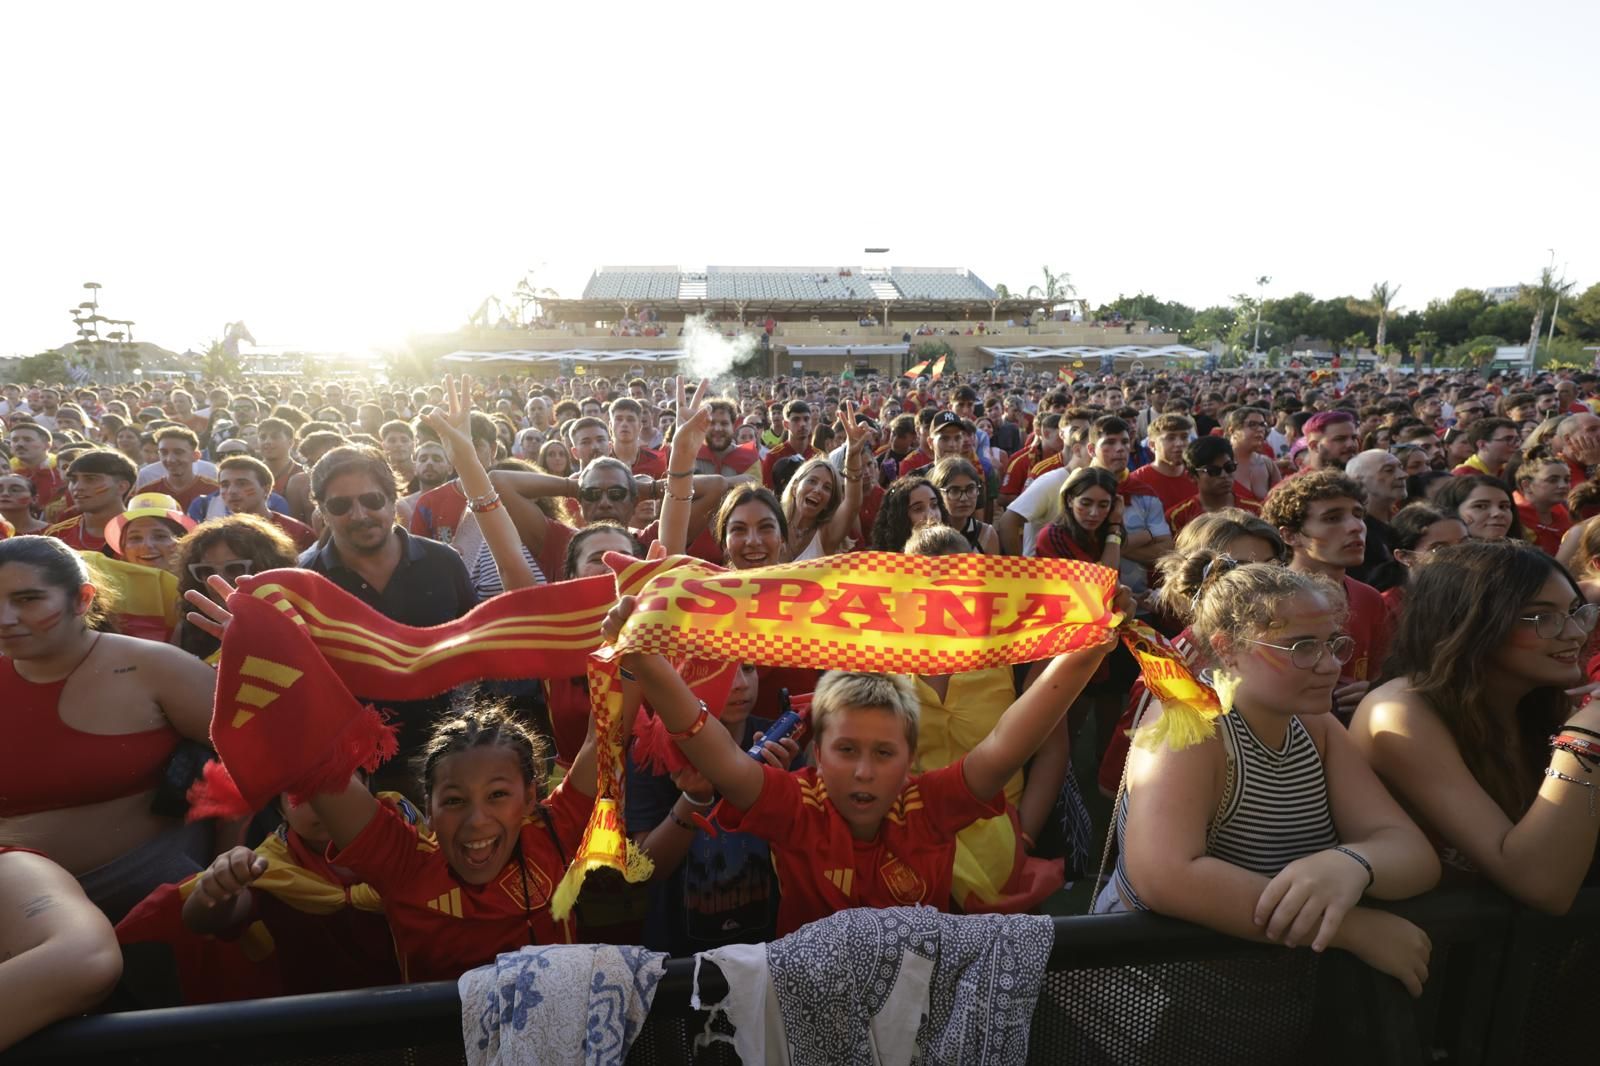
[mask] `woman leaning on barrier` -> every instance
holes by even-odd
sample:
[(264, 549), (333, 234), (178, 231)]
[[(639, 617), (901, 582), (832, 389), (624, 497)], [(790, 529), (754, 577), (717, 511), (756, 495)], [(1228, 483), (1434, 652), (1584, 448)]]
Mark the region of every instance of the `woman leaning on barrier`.
[[(1359, 905), (1365, 897), (1402, 900), (1435, 885), (1440, 867), (1428, 841), (1388, 794), (1327, 708), (1352, 640), (1343, 633), (1344, 596), (1330, 581), (1268, 563), (1237, 564), (1227, 555), (1203, 549), (1162, 559), (1163, 600), (1192, 626), (1195, 642), (1215, 664), (1216, 685), (1232, 711), (1218, 719), (1218, 736), (1181, 750), (1132, 748), (1116, 817), (1122, 855), (1096, 910), (1145, 909), (1178, 917), (1231, 935), (1293, 947), (1343, 947), (1420, 995), (1427, 973), (1430, 944), (1424, 932), (1393, 914)], [(1156, 722), (1160, 706), (1153, 702), (1145, 722)]]
[(1481, 876), (1526, 905), (1559, 915), (1569, 908), (1586, 877), (1593, 874), (1599, 824), (1600, 702), (1572, 703), (1589, 698), (1597, 686), (1585, 683), (1583, 653), (1600, 613), (1600, 605), (1588, 604), (1578, 584), (1557, 562), (1531, 546), (1503, 541), (1471, 541), (1441, 550), (1415, 568), (1382, 685), (1367, 694), (1351, 722), (1351, 734), (1361, 751), (1433, 839), (1452, 875)]

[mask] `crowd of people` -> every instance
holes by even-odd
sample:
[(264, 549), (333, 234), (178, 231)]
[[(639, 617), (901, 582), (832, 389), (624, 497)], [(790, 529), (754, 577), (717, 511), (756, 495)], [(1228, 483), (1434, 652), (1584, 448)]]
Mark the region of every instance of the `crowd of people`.
[[(235, 381), (124, 385), (7, 384), (0, 395), (0, 709), (10, 734), (0, 765), (0, 1045), (101, 1002), (147, 1005), (157, 980), (122, 957), (120, 943), (161, 940), (194, 995), (301, 993), (455, 977), (525, 943), (636, 943), (677, 955), (776, 938), (844, 907), (919, 904), (965, 913), (1035, 911), (1084, 879), (1093, 911), (1154, 910), (1256, 942), (1348, 950), (1419, 995), (1430, 971), (1427, 935), (1377, 902), (1475, 881), (1555, 915), (1596, 879), (1600, 570), (1600, 376), (1585, 373), (1176, 371), (1078, 377), (978, 371), (934, 379), (733, 378), (710, 386), (637, 376), (418, 383)], [(306, 568), (403, 626), (439, 626), (508, 591), (612, 573), (605, 555), (689, 555), (737, 572), (856, 552), (1067, 558), (1116, 570), (1119, 609), (1162, 631), (1228, 709), (1210, 740), (1185, 748), (1130, 745), (1129, 732), (1162, 719), (1128, 652), (1110, 642), (1024, 665), (929, 677), (740, 664), (723, 707), (705, 708), (672, 662), (650, 654), (623, 658), (625, 705), (647, 700), (683, 756), (672, 765), (628, 751), (625, 824), (656, 870), (645, 885), (598, 885), (560, 922), (548, 903), (595, 804), (595, 741), (585, 675), (492, 682), (393, 706), (400, 755), (337, 793), (282, 798), (246, 822), (185, 816), (209, 752), (215, 668), (232, 583), (276, 568)], [(239, 977), (198, 990), (194, 959), (231, 950)], [(809, 703), (810, 737), (764, 738), (783, 709)], [(620, 596), (605, 625), (614, 637), (635, 606)]]

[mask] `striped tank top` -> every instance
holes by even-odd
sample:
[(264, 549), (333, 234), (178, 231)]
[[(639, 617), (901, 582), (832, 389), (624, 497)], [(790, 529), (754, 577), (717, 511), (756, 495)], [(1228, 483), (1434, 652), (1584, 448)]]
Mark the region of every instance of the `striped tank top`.
[[(1283, 749), (1274, 751), (1257, 738), (1239, 713), (1228, 713), (1217, 718), (1229, 767), (1222, 801), (1207, 830), (1207, 855), (1272, 878), (1292, 861), (1339, 844), (1332, 819), (1322, 761), (1314, 742), (1297, 717), (1291, 717)], [(1116, 825), (1119, 855), (1112, 883), (1135, 909), (1147, 909), (1134, 891), (1125, 871), (1125, 833), (1127, 808), (1133, 797), (1127, 790), (1117, 811)]]

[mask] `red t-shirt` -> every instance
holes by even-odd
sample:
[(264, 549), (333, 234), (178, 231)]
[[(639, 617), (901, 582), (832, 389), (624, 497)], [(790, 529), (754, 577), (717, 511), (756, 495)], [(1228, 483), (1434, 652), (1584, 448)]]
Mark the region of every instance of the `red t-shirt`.
[(269, 511), (268, 518), (274, 525), (294, 542), (296, 549), (302, 552), (316, 544), (317, 536), (311, 527), (277, 511)]
[[(1174, 537), (1184, 526), (1206, 512), (1197, 494), (1166, 510), (1168, 523)], [(1242, 486), (1236, 483), (1233, 487), (1234, 506), (1254, 515), (1261, 514), (1261, 507), (1252, 494)]]
[(414, 505), (409, 527), (409, 532), (448, 544), (453, 540), (454, 532), (466, 514), (466, 499), (455, 480), (426, 491), (420, 496)]
[[(798, 454), (787, 439), (786, 439), (768, 453), (761, 463), (762, 482), (769, 489), (773, 487), (773, 468), (780, 460), (793, 455)], [(821, 454), (819, 450), (807, 445), (803, 454), (803, 459), (808, 460)]]
[(361, 834), (340, 852), (330, 847), (328, 859), (351, 870), (380, 892), (393, 935), (402, 978), (408, 982), (455, 979), (468, 969), (491, 962), (501, 952), (516, 950), (529, 943), (529, 916), (539, 945), (574, 943), (577, 930), (572, 916), (559, 924), (549, 915), (549, 900), (583, 834), (594, 800), (563, 784), (542, 804), (560, 844), (559, 850), (540, 815), (525, 821), (520, 835), (528, 894), (525, 901), (523, 871), (514, 860), (491, 882), (483, 886), (466, 885), (455, 876), (431, 831), (411, 824), (391, 807), (383, 804)]
[(197, 475), (190, 486), (180, 491), (172, 487), (167, 477), (146, 485), (139, 490), (139, 494), (152, 493), (166, 494), (177, 500), (180, 510), (186, 512), (193, 501), (201, 496), (217, 492), (220, 487), (216, 481), (206, 477)]
[(783, 890), (776, 930), (781, 937), (805, 924), (846, 908), (928, 905), (942, 911), (950, 910), (952, 872), (957, 832), (974, 821), (1003, 814), (1006, 808), (1003, 790), (986, 802), (974, 797), (963, 778), (964, 757), (943, 768), (912, 777), (885, 818), (876, 838), (858, 842), (830, 800), (815, 766), (791, 773), (763, 765), (764, 783), (759, 799), (745, 812), (723, 803), (718, 818), (728, 832), (749, 832), (768, 841)]
[(696, 464), (697, 472), (736, 477), (747, 474), (758, 467), (761, 461), (759, 447), (753, 442), (737, 445), (720, 458), (706, 445), (702, 446), (697, 456)]
[(1343, 583), (1349, 608), (1346, 630), (1356, 641), (1356, 649), (1351, 661), (1341, 668), (1341, 682), (1371, 680), (1380, 673), (1391, 635), (1389, 610), (1378, 591), (1362, 582), (1346, 576)]
[(1011, 497), (1020, 495), (1024, 489), (1031, 469), (1034, 464), (1034, 459), (1028, 450), (1024, 450), (1013, 457), (1008, 464), (1000, 490), (1001, 495)]
[(1536, 509), (1521, 492), (1516, 491), (1514, 497), (1521, 523), (1529, 539), (1541, 550), (1553, 557), (1558, 551), (1562, 538), (1572, 528), (1573, 520), (1565, 505), (1557, 504), (1552, 508), (1552, 522), (1548, 524), (1541, 522)]
[(932, 465), (933, 458), (919, 449), (909, 454), (897, 464), (897, 477), (904, 477), (920, 469)]
[(1198, 496), (1198, 487), (1194, 478), (1185, 471), (1176, 476), (1168, 475), (1160, 471), (1154, 463), (1144, 465), (1130, 473), (1129, 479), (1147, 485), (1160, 498), (1164, 512), (1169, 511), (1185, 501)]
[(46, 465), (33, 469), (23, 468), (19, 461), (13, 458), (11, 462), (10, 472), (27, 478), (33, 483), (36, 493), (36, 504), (41, 510), (64, 492), (66, 487), (63, 473), (57, 465), (53, 465), (47, 460)]
[(667, 472), (667, 460), (665, 455), (641, 446), (635, 459), (631, 466), (632, 474), (648, 476), (654, 479), (664, 477)]
[(273, 491), (286, 497), (288, 482), (295, 474), (304, 472), (305, 468), (296, 461), (291, 461), (281, 477), (275, 476)]
[(82, 515), (49, 526), (43, 531), (43, 535), (55, 537), (73, 549), (81, 551), (97, 552), (106, 547), (106, 541), (103, 535), (97, 536), (88, 533), (85, 528)]

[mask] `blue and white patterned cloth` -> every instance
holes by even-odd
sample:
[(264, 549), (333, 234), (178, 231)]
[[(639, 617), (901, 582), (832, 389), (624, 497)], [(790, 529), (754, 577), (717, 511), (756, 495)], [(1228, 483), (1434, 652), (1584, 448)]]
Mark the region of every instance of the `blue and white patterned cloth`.
[(666, 955), (636, 947), (600, 945), (563, 945), (527, 948), (499, 955), (494, 963), (467, 972), (458, 980), (465, 1051), (470, 1066), (621, 1066), (648, 1013), (665, 966)]
[(994, 1066), (1026, 1063), (1031, 1021), (1054, 936), (1050, 917), (1017, 915), (952, 915), (918, 907), (846, 910), (807, 925), (765, 948), (715, 949), (699, 957), (720, 965), (733, 993), (720, 1007), (736, 1030), (732, 1042), (748, 1065), (750, 1058), (806, 1066), (898, 1066), (908, 1063)]

